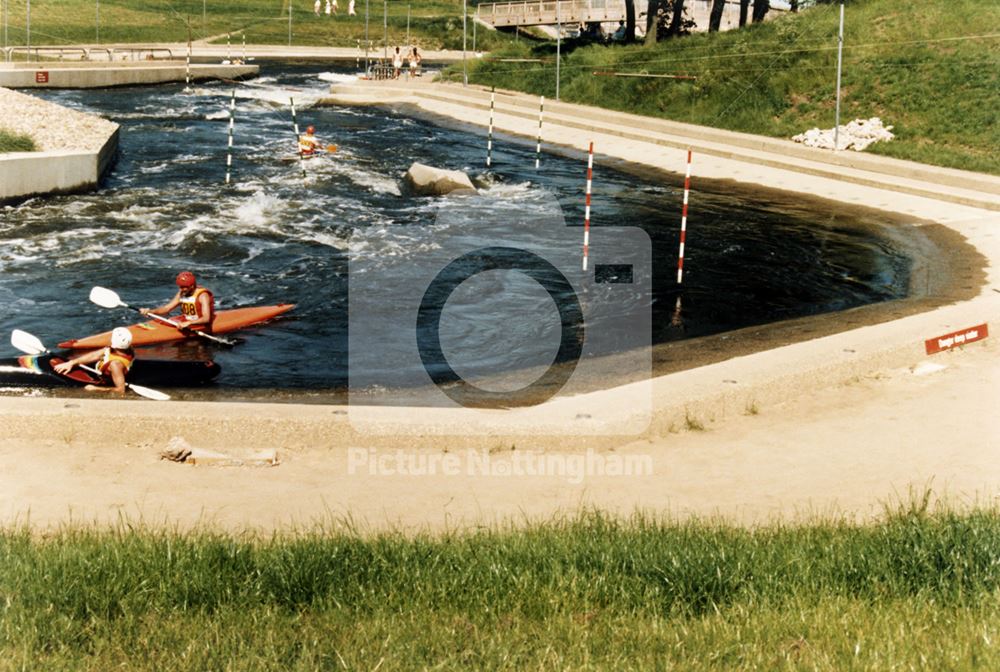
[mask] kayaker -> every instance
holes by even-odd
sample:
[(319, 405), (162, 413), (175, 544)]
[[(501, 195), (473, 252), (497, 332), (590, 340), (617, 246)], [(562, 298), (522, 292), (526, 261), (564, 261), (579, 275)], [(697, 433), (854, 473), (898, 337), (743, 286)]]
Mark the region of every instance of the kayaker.
[(162, 316), (166, 316), (179, 306), (182, 314), (171, 320), (180, 329), (204, 330), (209, 331), (214, 317), (214, 297), (211, 291), (204, 287), (198, 285), (194, 275), (188, 271), (181, 271), (176, 278), (178, 292), (171, 301), (155, 309), (144, 308), (139, 311), (145, 315), (154, 314)]
[(315, 127), (311, 125), (307, 127), (305, 134), (299, 137), (299, 147), (300, 151), (303, 156), (313, 156), (319, 148), (319, 142), (315, 136)]
[(102, 385), (87, 385), (84, 389), (89, 391), (114, 392), (124, 395), (126, 388), (126, 378), (135, 358), (132, 348), (132, 334), (126, 327), (117, 327), (112, 331), (111, 340), (111, 346), (91, 352), (58, 364), (53, 367), (56, 372), (62, 375), (68, 374), (75, 366), (91, 364), (99, 371), (106, 384)]

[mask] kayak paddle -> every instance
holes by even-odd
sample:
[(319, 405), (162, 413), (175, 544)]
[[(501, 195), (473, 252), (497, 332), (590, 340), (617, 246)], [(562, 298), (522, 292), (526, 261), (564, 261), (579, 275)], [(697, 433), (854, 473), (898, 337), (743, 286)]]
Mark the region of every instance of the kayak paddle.
[[(11, 344), (17, 349), (30, 355), (52, 354), (38, 338), (27, 332), (15, 328), (11, 334)], [(126, 387), (141, 396), (158, 401), (168, 401), (171, 397), (165, 393), (142, 386), (126, 382)], [(94, 374), (101, 376), (100, 372), (96, 369), (85, 365), (76, 365), (80, 368)]]
[[(89, 298), (94, 303), (105, 308), (125, 307), (141, 314), (141, 310), (122, 301), (117, 293), (109, 289), (95, 286), (91, 291)], [(146, 316), (174, 327), (185, 333), (192, 333), (204, 339), (229, 347), (235, 346), (237, 342), (200, 331), (179, 326), (169, 319), (153, 313), (148, 313)]]

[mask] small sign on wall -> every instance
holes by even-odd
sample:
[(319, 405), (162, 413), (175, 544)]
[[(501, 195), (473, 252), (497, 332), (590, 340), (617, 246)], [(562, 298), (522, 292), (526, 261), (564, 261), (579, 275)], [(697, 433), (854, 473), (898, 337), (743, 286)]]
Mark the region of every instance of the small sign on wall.
[(35, 82), (42, 84), (49, 82), (49, 75), (48, 71), (35, 71)]
[(988, 328), (986, 323), (980, 325), (964, 329), (941, 336), (929, 339), (925, 341), (926, 352), (928, 355), (936, 353), (976, 341), (984, 339), (988, 336)]

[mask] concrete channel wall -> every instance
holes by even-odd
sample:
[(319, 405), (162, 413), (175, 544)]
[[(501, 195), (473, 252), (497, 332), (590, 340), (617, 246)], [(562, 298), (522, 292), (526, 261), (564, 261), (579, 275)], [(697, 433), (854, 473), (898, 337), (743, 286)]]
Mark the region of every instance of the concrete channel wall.
[(43, 194), (81, 192), (97, 188), (101, 179), (113, 165), (117, 154), (120, 131), (116, 129), (107, 139), (99, 151), (68, 151), (20, 152), (0, 154), (0, 203), (15, 201)]
[[(102, 65), (88, 62), (42, 62), (12, 63), (0, 65), (0, 87), (19, 89), (32, 88), (103, 88), (134, 85), (148, 85), (186, 81), (186, 63), (182, 60), (139, 63), (119, 63)], [(256, 76), (259, 72), (259, 66), (254, 65), (191, 64), (191, 75), (194, 80), (217, 79), (240, 79)]]

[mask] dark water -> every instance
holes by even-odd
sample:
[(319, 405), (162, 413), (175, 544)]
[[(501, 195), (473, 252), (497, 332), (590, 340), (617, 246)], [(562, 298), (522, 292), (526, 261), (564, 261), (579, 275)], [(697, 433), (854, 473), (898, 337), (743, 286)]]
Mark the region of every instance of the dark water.
[[(51, 344), (134, 321), (128, 311), (107, 311), (86, 299), (94, 284), (114, 288), (132, 305), (157, 305), (172, 296), (174, 274), (188, 268), (215, 292), (220, 308), (287, 302), (299, 304), (289, 318), (239, 333), (244, 342), (234, 350), (206, 350), (196, 345), (161, 347), (155, 354), (170, 357), (214, 356), (223, 368), (219, 387), (328, 389), (343, 385), (347, 361), (347, 252), (352, 233), (361, 237), (366, 287), (424, 283), (424, 266), (458, 244), (474, 249), (505, 238), (507, 224), (565, 219), (561, 234), (531, 230), (533, 248), (563, 264), (578, 265), (583, 221), (585, 161), (546, 154), (536, 173), (533, 147), (499, 140), (491, 172), (484, 171), (485, 134), (455, 131), (377, 108), (311, 107), (330, 84), (318, 77), (328, 67), (272, 66), (250, 86), (239, 86), (232, 187), (224, 185), (229, 85), (200, 83), (192, 94), (182, 94), (183, 85), (91, 91), (45, 91), (38, 94), (67, 106), (99, 114), (122, 124), (120, 159), (100, 192), (32, 200), (0, 211), (0, 329), (25, 328)], [(675, 277), (682, 193), (676, 184), (644, 179), (610, 168), (598, 158), (594, 173), (592, 252), (597, 263), (612, 245), (602, 226), (642, 227), (652, 242), (652, 299), (640, 292), (605, 297), (622, 310), (604, 315), (609, 325), (652, 303), (652, 335), (654, 342), (700, 336), (798, 316), (827, 312), (905, 296), (911, 262), (888, 234), (888, 224), (869, 215), (862, 221), (788, 199), (760, 200), (744, 192), (694, 189), (691, 198), (681, 327), (670, 324), (677, 294)], [(512, 271), (492, 271), (449, 299), (449, 305), (477, 305), (478, 313), (442, 325), (442, 343), (475, 345), (460, 364), (473, 374), (551, 362), (560, 339), (551, 299), (533, 282)], [(406, 196), (400, 188), (402, 174), (413, 161), (466, 171), (485, 182), (477, 197), (440, 199)], [(310, 162), (305, 180), (294, 157), (294, 139), (286, 95), (295, 94), (300, 125), (314, 124), (322, 141), (339, 145), (336, 154)], [(411, 340), (412, 323), (394, 324), (387, 307), (385, 329), (360, 343), (374, 369), (383, 361), (380, 349)]]

